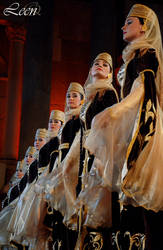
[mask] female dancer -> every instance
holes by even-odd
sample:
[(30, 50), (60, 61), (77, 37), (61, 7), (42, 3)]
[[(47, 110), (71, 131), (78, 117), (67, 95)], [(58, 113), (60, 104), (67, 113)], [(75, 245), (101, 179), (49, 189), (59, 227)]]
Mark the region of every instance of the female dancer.
[[(76, 230), (79, 230), (78, 240), (75, 249), (85, 249), (87, 247), (90, 249), (96, 249), (97, 246), (102, 248), (98, 249), (104, 249), (109, 248), (110, 244), (111, 244), (108, 231), (105, 227), (105, 229), (94, 227), (90, 224), (83, 227), (84, 219), (86, 211), (82, 206), (78, 217), (78, 211), (77, 204), (78, 200), (77, 198), (80, 192), (82, 192), (85, 188), (84, 182), (82, 182), (81, 177), (86, 175), (89, 171), (91, 167), (93, 162), (93, 158), (88, 153), (88, 151), (83, 149), (83, 144), (90, 131), (91, 126), (91, 122), (94, 116), (101, 112), (106, 108), (109, 107), (118, 102), (118, 97), (116, 92), (112, 84), (112, 58), (108, 53), (104, 52), (99, 54), (94, 60), (89, 72), (88, 78), (84, 86), (85, 90), (86, 98), (85, 102), (80, 113), (81, 124), (81, 128), (80, 132), (76, 137), (70, 150), (65, 159), (65, 163), (63, 167), (63, 176), (64, 186), (66, 201), (66, 210), (64, 216), (64, 223), (69, 227)], [(110, 212), (111, 200), (110, 191), (106, 194), (104, 190), (103, 194), (108, 202), (107, 210), (109, 213), (108, 218), (109, 216), (109, 226), (111, 226), (111, 216)], [(89, 196), (90, 201), (94, 202), (94, 198)], [(78, 227), (77, 224), (77, 218), (78, 220)]]
[[(70, 149), (77, 132), (79, 131), (81, 125), (80, 124), (79, 114), (84, 100), (84, 92), (83, 88), (80, 84), (76, 82), (71, 82), (66, 94), (65, 117), (65, 124), (61, 132), (61, 140), (58, 151), (58, 156), (57, 158), (52, 154), (51, 160), (49, 166), (51, 174), (48, 178), (49, 179), (48, 184), (51, 190), (54, 184), (53, 181), (58, 172), (58, 166), (61, 165)], [(49, 210), (44, 222), (46, 226), (52, 227), (53, 247), (54, 249), (58, 249), (60, 247), (63, 249), (70, 250), (74, 248), (74, 237), (76, 240), (76, 235), (70, 230), (68, 230), (62, 222), (63, 218), (60, 212), (53, 210)], [(59, 191), (58, 194), (59, 196)], [(50, 215), (51, 212), (51, 217)]]
[[(43, 199), (42, 186), (48, 176), (47, 172), (44, 172), (34, 184), (34, 190), (35, 194), (31, 196), (32, 202), (30, 205), (30, 209), (27, 214), (25, 208), (21, 213), (21, 217), (25, 218), (22, 226), (20, 222), (17, 228), (17, 234), (22, 236), (27, 239), (33, 249), (46, 249), (49, 233), (48, 228), (54, 229), (53, 240), (55, 243), (55, 249), (58, 243), (64, 236), (65, 240), (67, 237), (67, 232), (65, 227), (62, 223), (62, 218), (60, 214), (55, 211), (54, 214), (50, 207), (48, 207), (48, 214), (45, 216), (46, 208), (46, 204)], [(53, 142), (57, 141), (59, 142), (58, 136), (53, 138), (40, 150), (41, 156), (41, 162), (44, 162), (44, 166), (49, 163), (47, 170), (51, 172), (53, 168), (54, 162), (56, 166), (63, 160), (71, 145), (76, 133), (80, 127), (80, 122), (78, 117), (83, 102), (84, 96), (84, 92), (82, 86), (78, 83), (74, 82), (70, 84), (67, 92), (65, 113), (66, 115), (66, 122), (61, 132), (61, 141), (60, 146), (56, 143)], [(45, 217), (45, 220), (43, 224), (43, 217)], [(66, 250), (69, 246), (66, 244)], [(32, 223), (32, 218), (35, 218)]]
[[(50, 141), (48, 145), (45, 143), (54, 137), (57, 137), (59, 130), (64, 122), (64, 114), (62, 111), (58, 110), (52, 110), (50, 116), (48, 126), (48, 131), (45, 129), (37, 129), (34, 142), (34, 145), (36, 149), (37, 153), (37, 158), (29, 167), (28, 171), (21, 180), (17, 186), (16, 184), (12, 190), (10, 190), (10, 200), (7, 201), (10, 202), (19, 196), (23, 191), (25, 187), (28, 182), (31, 183), (36, 178), (38, 174), (42, 172), (49, 162), (51, 153), (49, 150), (49, 144), (52, 145), (57, 143), (56, 147), (54, 148), (58, 148), (59, 143), (57, 139), (56, 138), (57, 142)], [(51, 147), (51, 151), (55, 150), (53, 148), (55, 147)]]
[[(48, 132), (44, 129), (40, 130), (37, 130), (35, 141), (34, 143), (39, 153), (38, 156), (37, 160), (33, 166), (30, 166), (29, 173), (29, 182), (27, 179), (26, 187), (23, 193), (25, 193), (20, 196), (20, 200), (17, 208), (10, 221), (8, 229), (11, 230), (13, 224), (14, 225), (13, 232), (14, 230), (14, 235), (13, 240), (15, 237), (18, 242), (18, 236), (20, 242), (23, 242), (22, 237), (21, 238), (23, 229), (24, 231), (26, 221), (30, 208), (30, 207), (35, 196), (34, 187), (35, 187), (35, 183), (41, 174), (41, 173), (46, 171), (46, 168), (50, 160), (50, 156), (53, 151), (58, 148), (58, 140), (57, 136), (60, 129), (64, 122), (64, 114), (62, 111), (58, 110), (52, 110), (50, 116), (48, 126)], [(15, 213), (17, 213), (17, 218), (15, 218)], [(21, 211), (20, 212), (19, 216), (18, 211)], [(22, 218), (19, 220), (20, 216)], [(41, 136), (41, 132), (42, 130), (42, 134)], [(17, 210), (19, 206), (19, 210)], [(43, 143), (46, 142), (48, 143)], [(25, 197), (27, 198), (22, 198)]]
[(35, 159), (28, 167), (27, 171), (23, 177), (18, 184), (13, 187), (10, 194), (10, 198), (9, 203), (12, 203), (11, 204), (15, 201), (18, 201), (17, 202), (9, 221), (6, 230), (11, 233), (11, 238), (10, 236), (11, 244), (14, 246), (18, 247), (20, 250), (23, 246), (27, 248), (27, 244), (22, 241), (24, 240), (20, 238), (22, 237), (15, 237), (15, 233), (17, 228), (17, 221), (19, 220), (20, 216), (20, 212), (21, 212), (25, 202), (25, 200), (28, 200), (29, 195), (29, 191), (31, 188), (33, 182), (39, 175), (44, 169), (44, 167), (39, 166), (38, 162), (39, 156), (39, 152), (46, 142), (47, 134), (47, 130), (45, 129), (37, 129), (34, 142), (35, 149), (36, 147)]
[[(123, 51), (123, 57), (124, 63), (119, 72), (119, 79), (122, 89), (121, 94), (122, 102), (103, 112), (94, 119), (91, 132), (84, 146), (96, 157), (98, 173), (102, 178), (103, 184), (112, 190), (118, 190), (120, 195), (120, 200), (124, 206), (121, 215), (120, 239), (122, 237), (120, 245), (121, 249), (144, 248), (145, 239), (144, 234), (144, 210), (139, 206), (156, 211), (163, 210), (162, 198), (160, 196), (160, 189), (162, 186), (162, 167), (163, 157), (161, 152), (162, 138), (162, 130), (161, 111), (162, 107), (163, 72), (162, 66), (163, 60), (163, 53), (160, 29), (157, 17), (153, 10), (141, 4), (135, 4), (131, 9), (126, 19), (125, 24), (122, 29), (123, 31), (123, 38), (128, 44)], [(152, 249), (157, 249), (157, 242)], [(147, 249), (150, 249), (150, 245), (147, 245)]]
[[(50, 160), (50, 155), (57, 147), (58, 149), (58, 139), (56, 139), (59, 131), (61, 127), (64, 122), (64, 114), (62, 111), (58, 110), (52, 110), (50, 116), (48, 126), (48, 131), (45, 130), (47, 129), (39, 129), (37, 130), (35, 139), (34, 144), (36, 146), (38, 153), (39, 151), (37, 159), (33, 165), (31, 165), (28, 171), (28, 178), (22, 180), (23, 185), (24, 189), (26, 186), (26, 192), (25, 190), (26, 196), (28, 192), (28, 198), (31, 192), (31, 194), (33, 193), (28, 190), (29, 189), (31, 190), (31, 186), (30, 184), (30, 188), (28, 188), (28, 183), (31, 183), (38, 178), (39, 175), (44, 171)], [(14, 229), (19, 220), (19, 218), (17, 218), (14, 223)], [(21, 207), (21, 212), (23, 211), (22, 210), (25, 205), (25, 203), (23, 207)], [(32, 201), (33, 195), (32, 197), (31, 195), (31, 203)], [(22, 191), (22, 185), (20, 185)], [(26, 206), (28, 202), (29, 201), (26, 202)], [(22, 217), (21, 220), (23, 221)], [(11, 231), (11, 226), (10, 229)]]
[(38, 129), (36, 132), (34, 144), (35, 150), (36, 148), (35, 156), (35, 160), (28, 166), (28, 170), (27, 171), (23, 177), (18, 184), (13, 187), (10, 191), (10, 197), (8, 200), (8, 204), (4, 203), (4, 206), (8, 205), (11, 202), (19, 196), (23, 191), (26, 186), (27, 182), (31, 183), (35, 179), (38, 174), (38, 157), (39, 151), (41, 148), (46, 142), (47, 134), (47, 130), (45, 129)]
[(32, 146), (29, 146), (25, 154), (24, 160), (20, 161), (22, 162), (18, 161), (18, 162), (15, 175), (16, 179), (14, 182), (11, 179), (12, 183), (11, 187), (6, 197), (3, 201), (2, 203), (2, 207), (8, 206), (11, 201), (11, 200), (10, 196), (13, 188), (17, 185), (20, 185), (17, 183), (19, 183), (21, 179), (27, 171), (30, 165), (35, 160), (36, 156), (36, 148)]
[[(6, 197), (3, 202), (2, 206), (4, 207), (0, 213), (0, 246), (9, 246), (10, 244), (10, 234), (11, 233), (7, 232), (7, 227), (14, 209), (14, 208), (18, 201), (19, 200), (15, 199), (16, 200), (10, 203), (10, 193), (13, 187), (17, 185), (20, 181), (20, 177), (26, 172), (30, 164), (35, 160), (35, 156), (36, 150), (35, 148), (30, 146), (27, 150), (25, 154), (24, 160), (18, 162), (16, 171), (15, 176), (12, 181), (12, 184), (8, 192)], [(22, 170), (20, 173), (21, 174), (19, 177), (19, 171)]]

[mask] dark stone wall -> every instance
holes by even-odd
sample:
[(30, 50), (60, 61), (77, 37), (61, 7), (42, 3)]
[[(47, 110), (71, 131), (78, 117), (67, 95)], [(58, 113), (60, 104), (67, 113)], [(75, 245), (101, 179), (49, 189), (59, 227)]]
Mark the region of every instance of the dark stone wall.
[(92, 4), (88, 2), (80, 1), (55, 1), (54, 26), (53, 54), (52, 71), (52, 75), (50, 109), (59, 109), (64, 110), (65, 102), (65, 96), (67, 89), (71, 81), (79, 82), (82, 86), (87, 78), (89, 68), (90, 52), (91, 21), (92, 9)]
[(41, 15), (39, 16), (27, 17), (26, 23), (27, 33), (27, 37), (25, 46), (24, 63), (24, 72), (23, 89), (22, 112), (21, 125), (20, 148), (19, 153), (20, 159), (24, 157), (24, 153), (29, 145), (33, 145), (35, 133), (38, 128), (47, 128), (47, 126), (49, 115), (50, 90), (51, 82), (52, 56), (53, 46), (53, 37), (54, 1), (49, 0), (47, 1), (39, 1), (41, 8)]

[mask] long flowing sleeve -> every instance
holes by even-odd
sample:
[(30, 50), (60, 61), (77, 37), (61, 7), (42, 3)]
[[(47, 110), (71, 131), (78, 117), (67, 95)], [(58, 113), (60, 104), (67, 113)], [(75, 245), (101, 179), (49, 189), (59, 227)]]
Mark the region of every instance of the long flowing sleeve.
[(133, 89), (130, 94), (119, 103), (107, 108), (102, 112), (95, 116), (92, 122), (92, 125), (90, 133), (85, 143), (85, 148), (87, 148), (89, 152), (95, 156), (94, 167), (98, 169), (99, 174), (102, 178), (103, 185), (105, 185), (113, 191), (119, 191), (121, 184), (121, 174), (126, 155), (127, 149), (132, 136), (133, 131), (135, 122), (138, 116), (139, 111), (141, 104), (141, 100), (143, 99), (144, 89), (141, 76), (136, 79), (134, 84)]
[[(162, 167), (163, 161), (163, 156), (162, 152), (163, 144), (163, 119), (162, 112), (157, 99), (157, 105), (155, 102), (156, 94), (154, 96), (151, 85), (155, 86), (154, 77), (150, 71), (144, 71), (144, 83), (146, 87), (146, 96), (143, 107), (143, 110), (141, 115), (139, 129), (137, 134), (131, 144), (128, 155), (128, 165), (129, 167), (128, 172), (125, 177), (122, 184), (122, 189), (125, 195), (121, 200), (125, 203), (129, 203), (135, 206), (142, 206), (147, 209), (150, 209), (156, 212), (163, 209), (163, 199), (160, 191), (163, 187), (162, 183), (163, 175)], [(148, 86), (150, 81), (150, 87)]]

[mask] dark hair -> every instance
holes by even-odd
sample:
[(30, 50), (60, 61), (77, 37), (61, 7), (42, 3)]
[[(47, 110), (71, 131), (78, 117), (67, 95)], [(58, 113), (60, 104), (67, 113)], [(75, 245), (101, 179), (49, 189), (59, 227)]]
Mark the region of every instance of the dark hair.
[(139, 21), (141, 25), (144, 25), (144, 19), (140, 17), (138, 17)]
[(80, 92), (81, 100), (85, 99), (84, 98), (83, 94), (81, 94)]

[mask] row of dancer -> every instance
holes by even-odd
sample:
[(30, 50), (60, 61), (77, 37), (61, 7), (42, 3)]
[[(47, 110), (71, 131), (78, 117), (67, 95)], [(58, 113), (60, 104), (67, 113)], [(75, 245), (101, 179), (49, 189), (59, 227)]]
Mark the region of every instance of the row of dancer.
[[(27, 172), (20, 182), (11, 189), (8, 194), (4, 202), (5, 207), (2, 211), (1, 216), (1, 228), (2, 244), (7, 243), (12, 240), (12, 244), (17, 245), (21, 250), (21, 245), (30, 245), (24, 241), (23, 237), (19, 238), (14, 236), (12, 236), (15, 232), (16, 227), (12, 228), (7, 231), (7, 228), (9, 224), (9, 220), (6, 221), (6, 214), (8, 213), (8, 220), (12, 216), (13, 218), (17, 214), (17, 218), (14, 218), (14, 225), (16, 224), (16, 220), (20, 217), (21, 219), (21, 215), (20, 213), (23, 207), (27, 205), (24, 201), (24, 197), (29, 202), (31, 202), (30, 198), (32, 193), (31, 189), (36, 181), (40, 173), (44, 171), (48, 164), (48, 173), (52, 170), (55, 159), (58, 155), (58, 151), (60, 144), (60, 138), (53, 133), (53, 137), (43, 146), (40, 150), (36, 161), (33, 162), (29, 167)], [(60, 153), (62, 152), (61, 159), (66, 155), (67, 151), (72, 142), (74, 137), (80, 126), (80, 122), (78, 118), (79, 114), (84, 98), (84, 93), (83, 88), (80, 84), (76, 83), (71, 83), (67, 92), (66, 100), (65, 117), (66, 121), (61, 133), (61, 141), (62, 147), (60, 147)], [(39, 129), (36, 134), (35, 143), (36, 145), (39, 144), (40, 140), (45, 142), (45, 138), (47, 138), (47, 133), (46, 129)], [(57, 121), (59, 120), (63, 122), (63, 112), (57, 110), (57, 115), (61, 116), (54, 119), (59, 118)], [(49, 121), (50, 128), (54, 117), (54, 112), (52, 112)], [(5, 237), (3, 240), (3, 233), (5, 231), (10, 232)], [(13, 208), (16, 204), (16, 207), (13, 212)], [(5, 220), (5, 225), (3, 224)], [(35, 247), (32, 248), (35, 249)], [(44, 247), (41, 248), (44, 249)]]
[[(162, 187), (163, 173), (162, 169), (163, 161), (162, 146), (163, 140), (162, 136), (163, 132), (162, 128), (163, 120), (162, 112), (163, 106), (163, 54), (161, 33), (158, 19), (154, 11), (148, 7), (141, 4), (135, 4), (131, 9), (122, 28), (123, 34), (123, 38), (128, 44), (123, 51), (122, 55), (124, 63), (121, 67), (118, 76), (121, 87), (121, 102), (115, 105), (96, 116), (92, 123), (91, 131), (85, 143), (85, 147), (95, 158), (94, 162), (95, 170), (92, 174), (98, 173), (101, 176), (102, 184), (110, 189), (118, 192), (121, 209), (119, 230), (116, 234), (115, 240), (118, 244), (118, 249), (133, 249), (162, 250), (162, 232), (163, 212)], [(87, 190), (83, 195), (87, 195)]]
[(34, 145), (33, 146), (29, 146), (25, 154), (24, 159), (20, 160), (17, 162), (16, 171), (9, 181), (4, 187), (2, 191), (3, 194), (7, 193), (7, 191), (17, 183), (24, 175), (28, 167), (38, 156), (39, 151), (43, 145), (53, 137), (57, 136), (59, 133), (64, 122), (65, 117), (63, 112), (59, 110), (52, 110), (50, 115), (48, 125), (48, 129), (37, 129), (35, 136), (34, 143)]
[(5, 186), (3, 191), (4, 195), (9, 190), (8, 194), (3, 201), (4, 205), (2, 203), (2, 207), (7, 205), (9, 199), (9, 203), (15, 198), (9, 197), (9, 194), (14, 194), (13, 190), (15, 185), (19, 180), (23, 178), (25, 174), (28, 170), (29, 166), (35, 161), (34, 165), (36, 165), (36, 161), (34, 160), (38, 159), (40, 150), (50, 139), (59, 135), (61, 129), (64, 122), (65, 117), (64, 112), (63, 112), (59, 110), (52, 110), (49, 118), (48, 125), (48, 129), (42, 128), (37, 129), (36, 132), (34, 140), (33, 146), (29, 146), (27, 150), (26, 151), (24, 159), (18, 161), (17, 163), (16, 170), (15, 174), (11, 177), (10, 181)]
[[(45, 171), (35, 182), (34, 176), (32, 179), (31, 185), (26, 185), (18, 200), (16, 207), (13, 212), (7, 229), (11, 234), (10, 240), (25, 244), (25, 239), (31, 249), (46, 249), (47, 240), (49, 235), (49, 230), (46, 231), (45, 227), (40, 226), (40, 222), (46, 210), (45, 220), (43, 224), (48, 227), (52, 227), (54, 246), (58, 248), (61, 244), (64, 249), (74, 249), (78, 234), (72, 228), (68, 229), (62, 222), (63, 218), (63, 214), (58, 212), (51, 207), (51, 211), (49, 205), (38, 195), (34, 194), (40, 192), (40, 183), (44, 182), (47, 177), (51, 179), (50, 172), (52, 173), (52, 176), (58, 176), (56, 172), (59, 172), (61, 168), (61, 164), (66, 161), (66, 156), (78, 131), (80, 131), (81, 141), (85, 135), (81, 133), (89, 132), (92, 118), (98, 113), (107, 107), (110, 106), (118, 101), (118, 97), (116, 92), (112, 85), (112, 60), (110, 55), (106, 53), (101, 53), (96, 58), (92, 66), (87, 80), (85, 86), (86, 99), (84, 105), (82, 105), (85, 97), (83, 87), (77, 83), (71, 83), (67, 92), (66, 99), (66, 107), (65, 111), (66, 121), (61, 133), (61, 140), (58, 145), (58, 137), (55, 137), (55, 143), (54, 138), (44, 145), (42, 152), (46, 148), (48, 149), (46, 153), (50, 151), (50, 158)], [(85, 157), (86, 160), (86, 155), (82, 155), (83, 148), (82, 141), (76, 151), (80, 150), (79, 155), (76, 155), (78, 159), (76, 164), (80, 162), (79, 166), (82, 173), (82, 164)], [(79, 118), (79, 111), (85, 117), (85, 121)], [(49, 225), (49, 215), (52, 220), (52, 225)], [(32, 218), (36, 218), (33, 224), (31, 221)], [(33, 175), (31, 165), (29, 169)], [(78, 188), (80, 193), (81, 188), (79, 184)], [(19, 190), (21, 187), (21, 183), (19, 183)], [(39, 155), (39, 163), (40, 161), (40, 153)], [(58, 196), (62, 196), (60, 192)], [(41, 218), (37, 215), (41, 214)], [(80, 157), (84, 158), (79, 160)], [(53, 151), (51, 149), (53, 145)]]
[[(93, 119), (90, 131), (80, 132), (84, 135), (81, 141), (81, 135), (76, 138), (62, 167), (62, 177), (54, 177), (53, 182), (49, 182), (49, 186), (53, 187), (47, 191), (52, 193), (52, 200), (64, 215), (64, 223), (70, 228), (77, 228), (78, 232), (78, 237), (75, 249), (112, 249), (111, 247), (121, 249), (162, 249), (162, 226), (163, 216), (162, 211), (163, 207), (162, 198), (162, 166), (163, 162), (162, 147), (162, 135), (163, 79), (163, 69), (162, 65), (163, 55), (161, 34), (158, 19), (154, 11), (146, 6), (139, 4), (135, 4), (131, 9), (122, 28), (123, 32), (123, 38), (128, 44), (123, 51), (123, 57), (124, 63), (120, 69), (118, 76), (119, 82), (121, 86), (121, 93), (120, 102), (111, 106), (98, 114)], [(120, 222), (118, 226), (111, 222), (111, 216), (114, 222), (114, 207), (116, 203), (111, 196), (108, 190), (117, 192), (119, 195), (120, 213)], [(77, 145), (85, 145), (80, 152), (81, 167), (76, 171), (77, 151)], [(57, 192), (64, 186), (63, 198), (57, 196)], [(114, 243), (107, 241), (111, 233), (113, 237)], [(110, 209), (108, 204), (113, 204)], [(88, 107), (86, 101), (84, 106)], [(83, 121), (81, 112), (81, 120)]]
[[(123, 38), (128, 44), (123, 51), (123, 57), (124, 63), (120, 69), (118, 77), (121, 87), (120, 101), (112, 83), (113, 66), (111, 56), (107, 53), (100, 53), (93, 62), (83, 89), (79, 83), (72, 83), (67, 91), (65, 115), (68, 117), (62, 130), (60, 141), (57, 136), (53, 138), (54, 143), (47, 142), (44, 158), (49, 155), (44, 172), (27, 185), (26, 185), (18, 199), (16, 207), (12, 205), (16, 198), (1, 211), (3, 213), (13, 207), (12, 215), (6, 231), (10, 232), (10, 239), (25, 245), (30, 249), (49, 249), (47, 242), (52, 236), (52, 249), (126, 249), (162, 250), (161, 235), (162, 215), (161, 211), (163, 208), (161, 191), (162, 185), (162, 167), (163, 161), (161, 151), (162, 141), (162, 65), (163, 55), (160, 28), (156, 14), (149, 7), (139, 4), (135, 4), (130, 11), (123, 27)], [(155, 227), (158, 222), (158, 231)]]
[[(56, 137), (60, 132), (61, 128), (64, 123), (65, 116), (63, 111), (58, 110), (52, 110), (49, 119), (48, 125), (48, 129), (43, 128), (37, 129), (34, 140), (34, 146), (29, 146), (22, 161), (18, 161), (15, 173), (8, 184), (4, 187), (4, 193), (7, 192), (7, 194), (4, 199), (2, 203), (2, 208), (5, 207), (9, 207), (6, 211), (2, 209), (1, 218), (1, 224), (0, 245), (3, 246), (10, 245), (10, 233), (6, 230), (14, 207), (18, 203), (18, 198), (29, 183), (31, 183), (43, 172), (46, 165), (47, 160), (46, 147), (44, 147), (51, 139)], [(15, 242), (12, 242), (12, 246), (19, 246), (21, 250), (21, 245)], [(11, 206), (7, 206), (11, 203)]]

